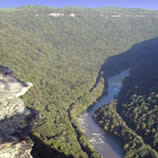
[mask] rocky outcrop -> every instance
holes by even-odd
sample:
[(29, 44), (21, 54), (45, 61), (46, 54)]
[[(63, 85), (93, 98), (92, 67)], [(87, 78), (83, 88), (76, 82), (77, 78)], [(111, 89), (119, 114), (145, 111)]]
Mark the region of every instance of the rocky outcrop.
[(28, 136), (32, 129), (33, 125), (33, 121), (39, 118), (39, 113), (32, 109), (24, 106), (24, 103), (19, 97), (23, 95), (27, 92), (29, 88), (33, 86), (33, 84), (29, 82), (25, 83), (17, 79), (16, 78), (13, 73), (9, 68), (2, 66), (0, 66), (0, 158), (30, 158), (32, 157), (30, 153), (32, 149), (33, 143), (29, 137), (30, 136)]

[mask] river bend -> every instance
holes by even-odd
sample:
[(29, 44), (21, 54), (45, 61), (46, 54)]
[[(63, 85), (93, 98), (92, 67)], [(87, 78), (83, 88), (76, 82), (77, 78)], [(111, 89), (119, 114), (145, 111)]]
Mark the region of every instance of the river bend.
[(95, 150), (101, 154), (106, 158), (122, 158), (123, 156), (123, 151), (119, 142), (112, 136), (111, 136), (104, 131), (103, 130), (95, 121), (92, 116), (93, 116), (93, 113), (100, 107), (113, 101), (116, 95), (117, 96), (118, 95), (122, 87), (122, 82), (128, 75), (129, 77), (129, 70), (125, 70), (118, 74), (113, 76), (112, 77), (108, 79), (108, 90), (107, 95), (102, 97), (101, 99), (97, 101), (97, 103), (92, 106), (87, 112), (79, 116), (78, 120), (82, 129), (89, 139), (90, 143), (94, 146)]

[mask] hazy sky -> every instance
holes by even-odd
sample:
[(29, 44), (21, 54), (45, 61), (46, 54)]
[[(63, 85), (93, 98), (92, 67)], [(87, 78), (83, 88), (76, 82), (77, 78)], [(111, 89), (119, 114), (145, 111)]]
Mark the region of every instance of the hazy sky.
[(0, 0), (0, 8), (15, 7), (17, 7), (27, 5), (40, 5), (58, 7), (75, 6), (79, 6), (92, 8), (101, 7), (120, 7), (137, 8), (145, 8), (154, 9), (158, 9), (158, 0)]

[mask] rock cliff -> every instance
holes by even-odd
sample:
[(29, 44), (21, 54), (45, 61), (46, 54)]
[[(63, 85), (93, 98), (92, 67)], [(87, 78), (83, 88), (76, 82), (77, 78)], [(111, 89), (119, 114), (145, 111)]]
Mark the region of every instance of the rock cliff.
[(32, 129), (33, 125), (33, 121), (39, 118), (39, 113), (32, 109), (24, 106), (24, 103), (19, 97), (23, 95), (27, 92), (29, 88), (33, 86), (33, 84), (29, 82), (25, 83), (17, 79), (16, 78), (13, 73), (9, 68), (2, 66), (0, 66), (0, 158), (32, 158), (31, 153), (33, 143), (29, 137), (30, 136), (28, 136)]

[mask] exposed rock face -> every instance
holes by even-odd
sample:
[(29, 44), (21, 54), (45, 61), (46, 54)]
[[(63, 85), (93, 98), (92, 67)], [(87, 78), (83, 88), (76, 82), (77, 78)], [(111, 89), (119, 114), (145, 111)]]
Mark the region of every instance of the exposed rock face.
[(57, 17), (61, 16), (64, 16), (64, 14), (62, 13), (51, 13), (47, 15)]
[(28, 135), (31, 131), (33, 126), (33, 121), (39, 117), (39, 114), (35, 110), (25, 107), (23, 101), (19, 98), (17, 97), (24, 95), (33, 84), (28, 82), (29, 83), (25, 83), (15, 78), (12, 71), (8, 68), (3, 66), (0, 66), (0, 158), (30, 158), (32, 157), (30, 153), (32, 149), (33, 144)]

